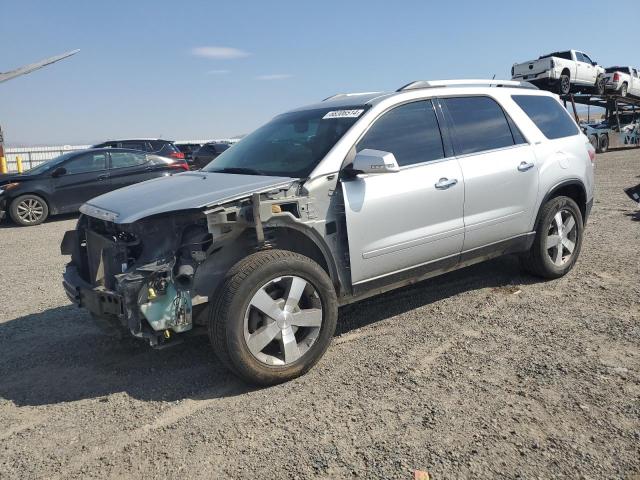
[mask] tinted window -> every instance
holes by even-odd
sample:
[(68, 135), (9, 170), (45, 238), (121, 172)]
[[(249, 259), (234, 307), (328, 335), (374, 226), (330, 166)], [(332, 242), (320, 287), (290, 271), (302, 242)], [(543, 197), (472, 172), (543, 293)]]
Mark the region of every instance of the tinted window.
[(95, 153), (85, 154), (75, 158), (63, 165), (68, 175), (71, 174), (84, 173), (105, 170), (106, 168), (106, 154), (101, 152), (99, 153)]
[(511, 97), (537, 126), (548, 139), (555, 139), (574, 135), (578, 133), (578, 128), (574, 121), (558, 101), (551, 97), (534, 95), (516, 95)]
[(605, 72), (608, 73), (622, 72), (623, 73), (629, 73), (629, 67), (610, 67), (605, 69)]
[(527, 143), (526, 139), (525, 139), (520, 130), (507, 113), (506, 115), (505, 113), (513, 138), (515, 144), (522, 144)]
[(583, 61), (588, 63), (591, 64), (594, 62), (585, 54), (583, 54)]
[(584, 55), (580, 52), (576, 52), (576, 60), (581, 62), (585, 62), (587, 61), (584, 57)]
[(225, 144), (218, 144), (214, 146), (214, 150), (218, 153), (222, 153), (223, 152), (229, 148), (229, 145)]
[(572, 60), (571, 52), (569, 51), (564, 51), (562, 52), (556, 52), (539, 57), (540, 59), (545, 58), (553, 57), (565, 59), (570, 60)]
[(376, 121), (358, 144), (355, 150), (374, 149), (393, 153), (400, 166), (415, 164), (437, 159), (444, 158), (443, 146), (440, 131), (431, 100), (412, 103), (395, 108)]
[(111, 152), (111, 168), (115, 169), (120, 168), (131, 167), (140, 165), (144, 164), (147, 160), (146, 155), (141, 153), (125, 152)]
[(126, 148), (136, 150), (145, 151), (150, 150), (147, 145), (148, 145), (147, 142), (135, 141), (126, 141), (121, 143), (122, 147), (122, 148)]
[(447, 98), (443, 100), (453, 125), (454, 135), (454, 145), (456, 154), (461, 155), (511, 146), (515, 144), (508, 122), (502, 109), (492, 98), (480, 97)]

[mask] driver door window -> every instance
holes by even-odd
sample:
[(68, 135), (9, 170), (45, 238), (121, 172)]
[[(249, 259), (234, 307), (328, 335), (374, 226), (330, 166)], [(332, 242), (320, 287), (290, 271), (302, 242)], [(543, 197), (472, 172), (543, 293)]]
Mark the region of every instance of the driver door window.
[(76, 158), (66, 163), (64, 166), (67, 175), (92, 172), (101, 171), (106, 169), (106, 153), (89, 153)]

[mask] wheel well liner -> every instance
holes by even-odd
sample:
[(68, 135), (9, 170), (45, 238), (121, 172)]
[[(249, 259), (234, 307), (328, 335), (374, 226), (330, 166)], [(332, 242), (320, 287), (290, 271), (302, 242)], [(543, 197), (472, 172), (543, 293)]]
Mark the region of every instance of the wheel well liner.
[(561, 73), (561, 75), (565, 75), (569, 76), (570, 79), (571, 77), (570, 70), (568, 68), (564, 68)]
[(545, 196), (540, 205), (536, 219), (535, 226), (537, 226), (544, 205), (553, 198), (560, 196), (566, 196), (573, 199), (578, 205), (584, 221), (587, 213), (587, 201), (586, 190), (583, 183), (579, 180), (575, 179), (576, 180), (567, 180), (553, 187)]

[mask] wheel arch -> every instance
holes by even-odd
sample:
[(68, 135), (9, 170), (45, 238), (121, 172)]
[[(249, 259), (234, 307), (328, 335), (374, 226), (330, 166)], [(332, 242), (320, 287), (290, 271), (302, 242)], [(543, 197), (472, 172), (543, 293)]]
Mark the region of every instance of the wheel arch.
[(570, 68), (565, 67), (561, 72), (561, 76), (563, 75), (567, 75), (571, 80), (571, 73), (569, 69)]
[(535, 229), (539, 222), (542, 210), (547, 202), (552, 199), (559, 196), (566, 196), (573, 199), (577, 203), (583, 218), (583, 223), (586, 219), (587, 211), (587, 196), (586, 189), (583, 182), (578, 179), (569, 179), (561, 182), (552, 187), (549, 191), (543, 198), (539, 206), (534, 225)]

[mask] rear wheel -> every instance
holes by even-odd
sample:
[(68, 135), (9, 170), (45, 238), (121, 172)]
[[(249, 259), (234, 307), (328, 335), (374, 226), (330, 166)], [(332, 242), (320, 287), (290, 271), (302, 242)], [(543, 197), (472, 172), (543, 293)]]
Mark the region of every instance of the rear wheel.
[(609, 139), (608, 135), (604, 134), (605, 135), (600, 135), (598, 142), (597, 154), (598, 153), (605, 153), (608, 151), (609, 145)]
[(217, 292), (215, 306), (211, 310), (209, 321), (209, 336), (216, 353), (224, 364), (247, 382), (260, 385), (271, 385), (290, 380), (307, 372), (321, 357), (328, 347), (335, 331), (337, 319), (337, 302), (335, 290), (329, 278), (323, 269), (309, 258), (292, 252), (281, 250), (269, 250), (250, 255), (234, 266), (227, 274), (224, 282)]
[(16, 224), (23, 226), (31, 226), (41, 224), (48, 216), (49, 212), (47, 203), (39, 196), (30, 194), (17, 197), (11, 204), (9, 212), (12, 219)]
[(598, 149), (598, 138), (595, 134), (591, 134), (588, 138), (591, 144), (596, 152)]
[(620, 94), (622, 97), (626, 97), (628, 93), (628, 87), (627, 83), (623, 83), (622, 88), (621, 86)]
[(571, 88), (571, 84), (569, 75), (564, 74), (560, 76), (560, 78), (558, 82), (558, 93), (561, 95), (568, 95), (570, 92)]
[(582, 215), (578, 206), (574, 200), (568, 197), (560, 196), (550, 200), (543, 206), (537, 226), (535, 240), (529, 252), (521, 257), (523, 267), (532, 274), (546, 278), (553, 279), (561, 277), (572, 269), (580, 253), (583, 235), (583, 222)]

